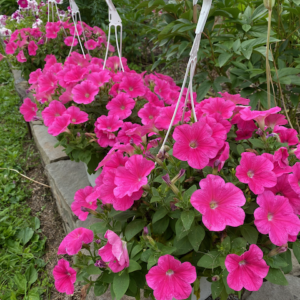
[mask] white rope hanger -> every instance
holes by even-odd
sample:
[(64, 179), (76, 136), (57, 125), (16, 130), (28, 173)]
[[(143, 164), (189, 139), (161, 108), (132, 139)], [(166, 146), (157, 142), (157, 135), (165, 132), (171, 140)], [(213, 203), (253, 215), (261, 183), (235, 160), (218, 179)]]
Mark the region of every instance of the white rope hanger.
[[(109, 32), (108, 36), (107, 45), (104, 63), (103, 65), (103, 69), (105, 69), (106, 64), (108, 56), (109, 46), (110, 45), (111, 27), (114, 26), (115, 30), (116, 41), (118, 56), (119, 57), (121, 70), (124, 72), (124, 68), (122, 62), (122, 21), (112, 1), (110, 0), (106, 0), (109, 10)], [(120, 27), (120, 45), (119, 47), (117, 28), (119, 25)]]
[[(193, 88), (192, 84), (196, 66), (197, 62), (197, 54), (200, 46), (201, 36), (205, 26), (211, 6), (213, 0), (203, 0), (203, 3), (199, 18), (196, 29), (196, 34), (190, 54), (190, 58), (187, 67), (180, 94), (175, 108), (173, 116), (166, 135), (160, 150), (160, 152), (163, 151), (165, 145), (169, 135), (174, 122), (175, 117), (177, 113), (187, 80), (189, 73), (190, 77), (188, 87), (183, 110), (182, 120), (184, 120), (184, 115), (188, 97), (190, 94), (191, 100), (192, 110), (195, 122), (197, 122), (197, 119), (194, 105), (193, 94)], [(193, 4), (196, 5), (198, 0), (193, 0)]]

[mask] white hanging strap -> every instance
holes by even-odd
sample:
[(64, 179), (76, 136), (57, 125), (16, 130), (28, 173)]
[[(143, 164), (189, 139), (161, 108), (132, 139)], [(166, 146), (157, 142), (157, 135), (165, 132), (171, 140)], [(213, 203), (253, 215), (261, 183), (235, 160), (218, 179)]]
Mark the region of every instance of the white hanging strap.
[[(72, 52), (75, 39), (76, 35), (80, 45), (84, 58), (86, 58), (85, 52), (81, 41), (79, 33), (77, 28), (78, 20), (78, 16), (79, 18), (80, 24), (82, 29), (85, 43), (87, 43), (87, 41), (84, 28), (82, 23), (80, 11), (75, 1), (76, 0), (69, 0), (71, 12), (74, 28), (75, 30), (71, 47), (68, 57), (69, 57)], [(87, 47), (87, 51), (89, 55), (89, 58), (91, 58), (90, 53), (88, 48)]]
[[(56, 13), (61, 24), (62, 24), (62, 22), (59, 12), (57, 4), (58, 3), (54, 0), (49, 0), (48, 3), (48, 23), (50, 20), (50, 6), (51, 4), (52, 16), (52, 22), (54, 22), (54, 6), (53, 6), (55, 3)], [(67, 35), (65, 30), (64, 27), (62, 27), (65, 35)]]
[[(104, 63), (103, 65), (103, 69), (105, 69), (106, 64), (108, 56), (109, 46), (110, 45), (111, 27), (114, 26), (115, 30), (116, 42), (118, 55), (120, 63), (121, 70), (124, 72), (124, 68), (122, 62), (122, 21), (112, 1), (110, 0), (106, 0), (109, 10), (109, 32), (107, 41), (107, 45)], [(119, 25), (120, 27), (120, 45), (119, 47), (117, 28)]]
[[(160, 151), (163, 151), (164, 147), (169, 135), (174, 122), (175, 117), (177, 113), (187, 80), (189, 73), (190, 75), (189, 82), (184, 106), (182, 120), (184, 120), (184, 115), (188, 97), (190, 94), (192, 110), (195, 122), (197, 122), (197, 119), (194, 105), (193, 94), (193, 88), (192, 84), (196, 66), (197, 62), (197, 54), (200, 46), (201, 36), (204, 29), (205, 24), (207, 20), (210, 9), (211, 8), (212, 0), (203, 0), (203, 3), (198, 22), (196, 29), (196, 34), (190, 54), (190, 58), (187, 67), (180, 94), (175, 108), (174, 113), (172, 118), (166, 135), (162, 145)], [(197, 4), (197, 0), (193, 0), (193, 4), (195, 5)]]

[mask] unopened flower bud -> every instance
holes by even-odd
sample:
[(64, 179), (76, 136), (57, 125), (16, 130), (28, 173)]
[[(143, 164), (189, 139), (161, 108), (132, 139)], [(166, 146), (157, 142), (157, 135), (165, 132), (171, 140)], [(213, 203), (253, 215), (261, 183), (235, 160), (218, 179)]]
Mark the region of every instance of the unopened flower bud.
[(96, 243), (99, 244), (101, 243), (101, 239), (99, 239), (95, 240)]
[(76, 136), (77, 134), (77, 137), (79, 137), (81, 136), (80, 132), (77, 132)]
[(153, 240), (151, 236), (147, 235), (147, 238), (150, 244), (154, 247), (156, 246), (156, 244), (154, 240)]
[(162, 178), (167, 184), (169, 186), (172, 184), (170, 178), (169, 174), (167, 173), (166, 175), (162, 176)]
[(256, 135), (257, 134), (260, 136), (264, 135), (263, 134), (263, 132), (260, 128), (256, 131)]
[(220, 280), (220, 277), (218, 275), (215, 275), (212, 277), (212, 281), (215, 282)]
[(268, 255), (270, 257), (276, 256), (278, 254), (286, 252), (288, 249), (288, 245), (287, 243), (279, 247), (277, 247), (270, 251)]
[(98, 259), (94, 265), (97, 267), (102, 268), (106, 268), (107, 266), (105, 262), (101, 259), (99, 261)]
[(184, 176), (186, 170), (185, 169), (181, 169), (180, 171), (171, 181), (173, 184), (177, 182), (180, 178)]
[(266, 9), (271, 10), (272, 10), (273, 7), (275, 3), (275, 0), (264, 0), (263, 2)]
[(143, 231), (143, 235), (148, 235), (149, 231), (147, 227), (144, 227)]

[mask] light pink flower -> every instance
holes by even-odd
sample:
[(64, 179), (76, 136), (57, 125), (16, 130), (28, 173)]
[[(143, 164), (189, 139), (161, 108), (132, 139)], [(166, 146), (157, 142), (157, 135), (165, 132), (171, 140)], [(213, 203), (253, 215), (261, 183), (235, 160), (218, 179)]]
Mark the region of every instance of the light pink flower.
[(155, 167), (155, 163), (146, 159), (141, 155), (132, 155), (125, 164), (125, 167), (118, 167), (116, 172), (115, 183), (118, 186), (114, 189), (114, 193), (116, 197), (121, 198), (127, 195), (130, 196), (135, 192), (139, 191), (142, 186), (148, 183), (147, 177)]
[(45, 126), (49, 127), (54, 122), (57, 117), (61, 116), (65, 113), (66, 109), (64, 105), (58, 101), (57, 100), (53, 100), (55, 101), (50, 102), (49, 107), (45, 108), (41, 113), (44, 121)]
[(227, 102), (228, 100), (230, 101), (237, 105), (237, 104), (244, 105), (249, 105), (250, 101), (250, 99), (243, 98), (239, 95), (241, 94), (236, 94), (232, 95), (227, 92), (221, 93), (220, 91), (219, 93)]
[(111, 78), (110, 74), (109, 76), (109, 71), (105, 70), (98, 72), (94, 72), (89, 75), (87, 79), (94, 83), (96, 86), (100, 87), (104, 85), (104, 84), (109, 82)]
[(277, 182), (277, 178), (273, 171), (274, 166), (272, 162), (266, 158), (262, 156), (257, 156), (253, 153), (245, 152), (240, 156), (242, 156), (240, 164), (236, 169), (236, 177), (242, 182), (248, 184), (252, 192), (256, 194), (260, 194), (264, 192), (265, 188), (270, 188), (275, 186)]
[(61, 293), (65, 293), (68, 295), (72, 295), (74, 292), (74, 285), (76, 281), (76, 271), (72, 268), (70, 266), (69, 262), (64, 259), (60, 259), (57, 264), (54, 268), (53, 270), (53, 274), (55, 282), (55, 287), (57, 291)]
[(6, 46), (5, 50), (6, 54), (14, 54), (18, 47), (16, 43), (12, 42), (9, 42)]
[(257, 245), (251, 244), (249, 250), (240, 256), (233, 254), (228, 254), (225, 260), (225, 265), (229, 273), (227, 280), (229, 287), (236, 291), (240, 291), (243, 287), (250, 291), (258, 291), (263, 283), (263, 279), (268, 275), (269, 267), (263, 259), (263, 252)]
[(263, 130), (264, 130), (265, 126), (265, 119), (270, 115), (275, 114), (281, 110), (281, 108), (279, 107), (275, 107), (265, 111), (250, 111), (252, 110), (248, 107), (240, 111), (241, 118), (246, 121), (253, 120), (255, 120), (258, 124), (260, 129)]
[(296, 130), (294, 129), (289, 129), (285, 127), (276, 125), (273, 132), (278, 134), (280, 139), (281, 143), (288, 143), (289, 146), (298, 144), (299, 142), (297, 135), (298, 134)]
[(71, 36), (70, 36), (66, 38), (65, 37), (64, 42), (65, 44), (70, 47), (73, 45), (74, 48), (78, 43), (78, 41), (76, 37), (75, 38)]
[(78, 107), (72, 106), (68, 108), (65, 113), (66, 114), (70, 115), (71, 119), (70, 119), (72, 124), (78, 124), (85, 123), (88, 119), (88, 114), (82, 111), (78, 108)]
[(107, 230), (104, 237), (108, 240), (107, 244), (103, 247), (99, 249), (98, 253), (104, 262), (109, 262), (109, 267), (114, 273), (118, 273), (119, 272), (125, 268), (129, 267), (129, 259), (127, 247), (127, 243), (126, 242), (121, 240), (120, 237), (110, 230)]
[(20, 108), (20, 111), (24, 118), (26, 122), (30, 122), (35, 117), (38, 110), (36, 103), (32, 102), (30, 98), (25, 98), (23, 103)]
[(63, 240), (60, 245), (58, 249), (58, 255), (68, 254), (69, 255), (74, 255), (78, 253), (81, 249), (83, 244), (88, 244), (92, 242), (94, 237), (93, 231), (92, 230), (81, 227), (74, 230), (67, 235)]
[(82, 207), (91, 209), (92, 210), (96, 210), (97, 208), (97, 198), (87, 200), (88, 196), (89, 196), (94, 193), (94, 189), (90, 186), (88, 186), (83, 189), (78, 190), (75, 194), (74, 199), (75, 201), (71, 204), (71, 208), (73, 212), (81, 221), (85, 221), (89, 213), (85, 212), (81, 209)]
[(293, 190), (289, 182), (289, 176), (288, 174), (284, 174), (277, 178), (277, 184), (273, 187), (268, 189), (266, 189), (271, 191), (276, 195), (278, 195), (283, 196), (288, 199), (290, 204), (294, 210), (294, 213), (300, 215), (300, 198), (298, 194)]
[(300, 221), (298, 217), (294, 214), (293, 209), (289, 203), (288, 199), (282, 196), (276, 196), (270, 191), (266, 191), (257, 197), (257, 203), (260, 207), (254, 211), (254, 216), (255, 220), (254, 223), (260, 233), (265, 234), (269, 234), (269, 237), (272, 243), (278, 246), (281, 246), (287, 243), (289, 235), (294, 236), (299, 234), (300, 228)]
[(226, 183), (220, 176), (210, 175), (206, 175), (208, 176), (200, 181), (200, 187), (201, 189), (194, 192), (191, 197), (191, 205), (202, 214), (202, 223), (211, 231), (222, 231), (228, 226), (237, 227), (243, 225), (245, 217), (245, 211), (240, 207), (245, 204), (246, 200), (242, 191), (231, 183)]
[(292, 171), (293, 173), (288, 175), (288, 180), (290, 184), (290, 185), (294, 191), (298, 194), (300, 194), (300, 163), (298, 162), (292, 167)]
[(125, 119), (130, 116), (135, 105), (135, 101), (127, 94), (121, 92), (118, 96), (109, 101), (106, 107), (109, 110), (108, 115), (114, 115), (118, 116), (121, 120)]
[(284, 115), (280, 114), (272, 114), (267, 117), (266, 117), (265, 121), (265, 125), (268, 127), (273, 129), (274, 131), (274, 127), (277, 125), (286, 125), (288, 122), (285, 117)]
[(63, 115), (55, 118), (54, 122), (50, 125), (48, 129), (48, 133), (54, 136), (58, 136), (60, 134), (64, 132), (68, 132), (67, 126), (71, 123), (71, 119), (70, 115), (66, 114)]
[(98, 43), (92, 39), (88, 40), (88, 41), (84, 43), (85, 48), (89, 50), (93, 50), (97, 47)]
[(18, 62), (23, 63), (27, 61), (26, 57), (25, 57), (23, 49), (22, 51), (21, 49), (16, 57)]
[(79, 66), (76, 66), (74, 67), (64, 75), (64, 81), (68, 83), (78, 82), (84, 79), (85, 75), (88, 74), (88, 70), (87, 68), (83, 68)]
[(123, 77), (119, 87), (120, 90), (125, 90), (123, 91), (127, 92), (130, 97), (135, 98), (139, 96), (143, 96), (146, 92), (147, 89), (146, 88), (144, 85), (142, 78), (137, 74), (127, 74), (129, 75)]
[(216, 141), (212, 137), (213, 132), (211, 128), (206, 123), (205, 119), (200, 119), (199, 121), (191, 125), (192, 126), (186, 124), (178, 126), (175, 129), (173, 135), (175, 142), (173, 150), (173, 155), (180, 160), (187, 161), (189, 165), (193, 168), (198, 169), (203, 169), (209, 163), (209, 159), (213, 158), (217, 155), (219, 150), (223, 145), (218, 145)]
[(89, 80), (85, 80), (87, 81), (84, 81), (80, 84), (77, 85), (73, 88), (72, 93), (74, 96), (74, 102), (78, 103), (79, 104), (88, 104), (94, 101), (95, 97), (98, 93), (99, 92), (99, 88), (90, 81)]
[(235, 105), (234, 103), (228, 100), (229, 101), (226, 101), (222, 98), (220, 98), (216, 97), (218, 98), (213, 98), (207, 99), (210, 101), (206, 103), (205, 103), (202, 108), (201, 108), (203, 112), (209, 115), (211, 114), (218, 113), (225, 119), (229, 119), (232, 116)]
[(189, 298), (192, 292), (191, 284), (196, 280), (197, 276), (196, 269), (190, 262), (186, 262), (182, 263), (171, 255), (167, 254), (168, 255), (161, 256), (158, 260), (158, 265), (151, 268), (146, 276), (147, 285), (154, 290), (154, 295), (155, 299), (160, 300), (169, 300), (176, 299), (180, 300)]
[(34, 41), (30, 41), (28, 45), (28, 52), (30, 56), (35, 56), (36, 54), (37, 49), (38, 51), (38, 47)]

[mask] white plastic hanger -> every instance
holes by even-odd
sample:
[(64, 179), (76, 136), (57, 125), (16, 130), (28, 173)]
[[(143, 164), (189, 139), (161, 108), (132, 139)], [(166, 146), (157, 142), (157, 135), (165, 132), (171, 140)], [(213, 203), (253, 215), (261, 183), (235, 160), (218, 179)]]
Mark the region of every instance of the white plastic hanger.
[[(71, 11), (72, 18), (74, 27), (75, 29), (75, 33), (73, 37), (72, 45), (68, 56), (69, 57), (73, 49), (73, 45), (77, 34), (77, 38), (81, 48), (84, 58), (86, 58), (85, 52), (77, 29), (78, 20), (78, 16), (79, 18), (80, 24), (82, 28), (85, 44), (87, 41), (85, 34), (84, 28), (82, 24), (81, 16), (80, 11), (75, 1), (76, 0), (69, 0)], [(89, 49), (87, 49), (89, 55), (91, 58), (90, 54)], [(56, 0), (51, 0), (54, 1)]]
[[(105, 69), (106, 64), (107, 60), (110, 42), (111, 31), (111, 27), (114, 26), (115, 28), (115, 32), (117, 49), (120, 62), (121, 69), (124, 73), (124, 68), (122, 62), (122, 21), (112, 1), (110, 0), (106, 0), (106, 2), (109, 8), (109, 32), (108, 36), (107, 45), (104, 63), (103, 65), (103, 69)], [(120, 26), (120, 46), (119, 48), (117, 29), (118, 26)]]
[[(50, 22), (50, 7), (51, 5), (52, 13), (52, 22), (54, 22), (54, 5), (55, 3), (56, 13), (60, 22), (62, 23), (60, 15), (58, 10), (57, 3), (55, 0), (48, 0), (48, 22)], [(63, 30), (66, 36), (66, 32), (64, 28), (63, 29)]]
[[(201, 36), (204, 29), (205, 24), (207, 20), (210, 9), (211, 8), (212, 0), (203, 0), (203, 3), (199, 18), (196, 29), (196, 34), (190, 54), (190, 58), (187, 67), (184, 79), (181, 90), (175, 109), (173, 116), (166, 135), (160, 150), (162, 152), (166, 142), (169, 135), (174, 122), (174, 120), (178, 110), (181, 98), (182, 97), (188, 76), (190, 73), (189, 83), (187, 92), (183, 111), (182, 120), (184, 120), (184, 115), (188, 97), (190, 94), (191, 100), (192, 110), (195, 122), (197, 122), (197, 119), (194, 105), (193, 96), (193, 86), (192, 86), (194, 74), (197, 62), (197, 54), (200, 46)], [(197, 4), (197, 0), (193, 0), (193, 4), (195, 5)]]

